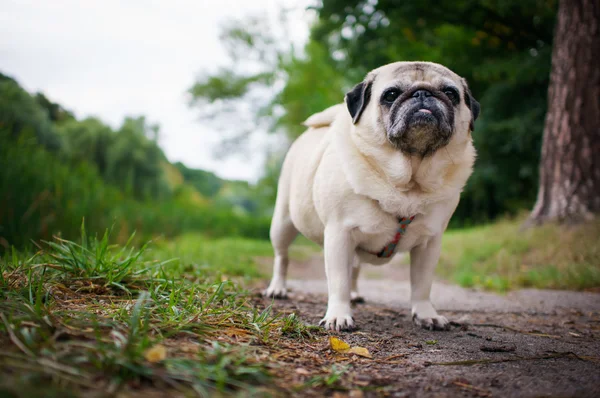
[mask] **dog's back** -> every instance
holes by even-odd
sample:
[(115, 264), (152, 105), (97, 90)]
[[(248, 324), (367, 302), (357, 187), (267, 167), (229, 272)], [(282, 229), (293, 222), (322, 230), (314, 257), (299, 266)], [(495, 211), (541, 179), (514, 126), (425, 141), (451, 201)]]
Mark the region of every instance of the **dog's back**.
[[(330, 139), (328, 132), (331, 124), (338, 113), (344, 110), (343, 105), (338, 104), (308, 118), (303, 124), (309, 128), (290, 147), (283, 164), (279, 184), (274, 219), (279, 218), (288, 219), (293, 223), (294, 227), (310, 239), (318, 243), (322, 243), (322, 235), (323, 225), (313, 225), (319, 222), (319, 218), (316, 216), (312, 193), (314, 177), (324, 151), (327, 149)], [(277, 232), (272, 229), (272, 236)], [(279, 229), (276, 225), (274, 229)]]

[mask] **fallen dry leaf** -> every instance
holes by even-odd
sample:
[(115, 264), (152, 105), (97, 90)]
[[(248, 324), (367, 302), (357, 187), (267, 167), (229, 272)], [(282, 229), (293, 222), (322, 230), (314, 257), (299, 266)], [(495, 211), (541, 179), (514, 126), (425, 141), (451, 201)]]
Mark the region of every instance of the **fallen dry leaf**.
[(165, 346), (160, 344), (158, 344), (145, 351), (144, 355), (145, 359), (149, 362), (154, 363), (159, 362), (165, 359), (166, 358), (167, 350)]
[(357, 346), (352, 347), (347, 343), (331, 335), (329, 339), (331, 348), (335, 351), (339, 353), (346, 354), (353, 354), (368, 358), (372, 358), (372, 356), (366, 348)]
[(330, 345), (333, 350), (337, 352), (344, 353), (348, 350), (350, 349), (350, 345), (343, 341), (335, 337), (331, 336), (330, 335), (329, 342), (330, 340)]
[(347, 353), (351, 353), (364, 357), (368, 358), (372, 358), (372, 356), (367, 349), (363, 347), (356, 346), (351, 348), (347, 351)]

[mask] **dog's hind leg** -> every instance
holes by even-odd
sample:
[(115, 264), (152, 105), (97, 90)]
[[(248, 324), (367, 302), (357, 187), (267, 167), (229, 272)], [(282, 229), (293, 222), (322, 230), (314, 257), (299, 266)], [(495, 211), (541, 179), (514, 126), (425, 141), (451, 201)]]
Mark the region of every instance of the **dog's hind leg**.
[(356, 304), (360, 304), (365, 302), (364, 298), (358, 294), (358, 279), (361, 265), (359, 261), (357, 261), (354, 265), (352, 271), (352, 279), (351, 298), (351, 302)]
[(287, 293), (286, 281), (289, 259), (288, 255), (289, 247), (298, 234), (298, 230), (295, 227), (289, 215), (287, 200), (278, 196), (272, 221), (270, 232), (270, 236), (275, 255), (272, 279), (267, 289), (263, 290), (263, 296), (277, 298), (287, 298)]

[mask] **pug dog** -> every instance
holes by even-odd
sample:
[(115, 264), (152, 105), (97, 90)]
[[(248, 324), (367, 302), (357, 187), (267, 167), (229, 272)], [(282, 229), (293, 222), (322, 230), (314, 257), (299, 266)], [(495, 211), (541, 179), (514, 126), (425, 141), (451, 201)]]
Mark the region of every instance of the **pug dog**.
[(473, 98), (465, 80), (441, 64), (425, 62), (398, 62), (386, 65), (372, 71), (345, 96), (345, 104), (339, 104), (312, 116), (304, 123), (309, 129), (291, 145), (283, 163), (270, 235), (275, 255), (272, 281), (263, 293), (266, 297), (283, 298), (287, 295), (286, 276), (288, 264), (288, 248), (298, 233), (323, 246), (328, 290), (328, 303), (326, 313), (320, 324), (329, 330), (349, 330), (355, 327), (350, 301), (357, 296), (356, 281), (360, 264), (385, 264), (395, 253), (410, 252), (411, 309), (413, 322), (421, 327), (432, 330), (447, 330), (450, 322), (438, 313), (430, 301), (430, 292), (435, 268), (440, 256), (442, 236), (459, 202), (460, 193), (472, 171), (476, 153), (470, 137), (480, 110), (479, 103)]

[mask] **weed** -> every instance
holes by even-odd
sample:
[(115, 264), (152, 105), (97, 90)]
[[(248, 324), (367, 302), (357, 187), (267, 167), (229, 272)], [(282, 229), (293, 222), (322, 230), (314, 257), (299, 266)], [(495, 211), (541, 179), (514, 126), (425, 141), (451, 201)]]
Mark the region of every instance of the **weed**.
[(303, 341), (306, 339), (313, 339), (315, 334), (318, 335), (322, 334), (321, 328), (312, 325), (308, 325), (302, 322), (296, 315), (293, 313), (283, 318), (283, 323), (281, 327), (281, 335), (298, 340)]

